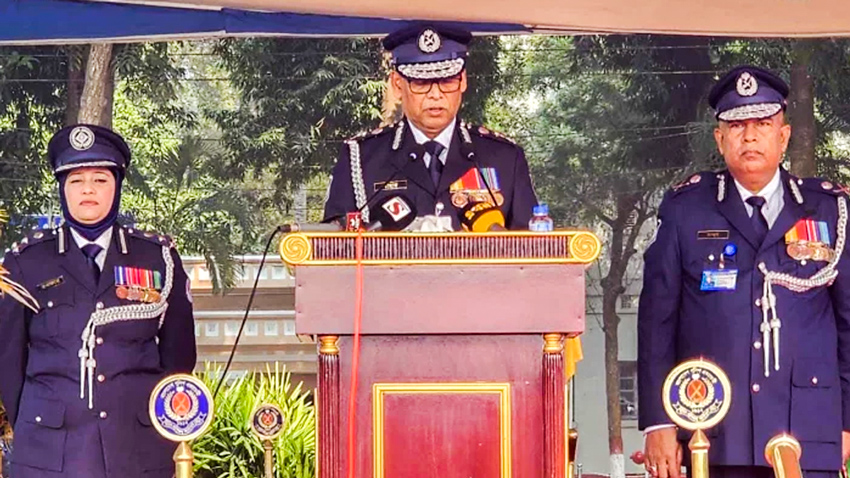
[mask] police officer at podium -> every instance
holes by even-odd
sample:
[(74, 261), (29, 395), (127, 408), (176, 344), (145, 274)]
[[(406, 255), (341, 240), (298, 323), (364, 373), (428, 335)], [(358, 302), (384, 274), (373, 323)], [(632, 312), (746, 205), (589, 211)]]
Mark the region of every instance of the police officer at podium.
[(656, 238), (645, 254), (644, 282), (638, 314), (639, 426), (646, 431), (646, 468), (654, 477), (678, 477), (685, 432), (678, 435), (662, 408), (661, 391), (666, 374), (679, 362), (701, 356), (718, 364), (728, 375), (732, 385), (731, 407), (723, 422), (708, 431), (710, 477), (773, 477), (763, 454), (769, 438), (787, 431), (802, 443), (801, 465), (806, 477), (835, 477), (848, 455), (850, 420), (850, 251), (847, 241), (848, 199), (844, 188), (823, 179), (794, 177), (780, 166), (792, 132), (785, 115), (788, 87), (780, 77), (759, 67), (741, 66), (722, 76), (708, 97), (719, 121), (713, 135), (727, 167), (724, 171), (695, 174), (667, 192), (661, 204)]
[(0, 395), (15, 433), (11, 475), (20, 478), (86, 478), (171, 477), (175, 469), (171, 459), (176, 446), (157, 435), (148, 416), (148, 398), (156, 383), (167, 374), (192, 371), (196, 361), (194, 327), (189, 282), (171, 238), (117, 224), (122, 185), (130, 160), (130, 149), (120, 136), (109, 129), (90, 125), (74, 125), (58, 131), (49, 142), (48, 155), (58, 186), (65, 223), (54, 229), (36, 230), (6, 253), (3, 264), (12, 280), (25, 287), (37, 303), (32, 310), (8, 296), (0, 299)]
[(466, 123), (457, 117), (463, 94), (467, 88), (467, 46), (472, 38), (470, 32), (444, 25), (415, 23), (387, 36), (383, 41), (384, 46), (392, 55), (391, 87), (400, 99), (404, 117), (394, 125), (374, 130), (345, 142), (333, 172), (324, 214), (326, 220), (343, 216), (348, 212), (362, 211), (367, 222), (370, 209), (390, 193), (400, 194), (414, 205), (419, 215), (442, 214), (451, 218), (454, 230), (460, 227), (458, 213), (473, 202), (495, 204), (504, 213), (507, 228), (526, 229), (536, 200), (523, 150), (504, 135)]

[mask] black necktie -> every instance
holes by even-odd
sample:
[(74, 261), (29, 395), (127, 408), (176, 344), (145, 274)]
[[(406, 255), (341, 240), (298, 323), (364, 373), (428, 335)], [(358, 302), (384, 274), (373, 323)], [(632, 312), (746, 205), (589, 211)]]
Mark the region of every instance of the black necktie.
[(436, 188), (439, 184), (440, 179), (444, 165), (439, 157), (444, 148), (441, 144), (435, 141), (429, 141), (424, 144), (425, 151), (430, 155), (429, 173)]
[(769, 229), (766, 219), (762, 213), (762, 208), (767, 201), (762, 197), (756, 196), (752, 196), (745, 201), (753, 208), (753, 213), (751, 216), (751, 222), (756, 234), (756, 240), (758, 244), (762, 243)]
[(100, 275), (101, 271), (96, 261), (96, 258), (103, 249), (102, 247), (93, 243), (89, 243), (81, 249), (85, 256), (95, 282), (95, 283), (99, 282)]

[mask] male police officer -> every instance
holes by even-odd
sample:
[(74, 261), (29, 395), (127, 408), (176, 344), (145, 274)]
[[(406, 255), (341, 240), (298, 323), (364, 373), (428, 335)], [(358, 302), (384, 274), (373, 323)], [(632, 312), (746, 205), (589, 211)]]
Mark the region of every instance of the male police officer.
[(14, 425), (14, 451), (12, 455), (12, 476), (19, 478), (84, 478), (171, 477), (174, 469), (171, 457), (175, 446), (158, 435), (151, 426), (146, 403), (155, 384), (166, 374), (191, 371), (195, 363), (194, 329), (188, 279), (170, 239), (117, 224), (121, 184), (130, 161), (130, 152), (122, 137), (107, 129), (90, 125), (77, 125), (61, 129), (52, 139), (47, 152), (58, 183), (65, 223), (56, 229), (35, 231), (6, 254), (3, 264), (11, 279), (24, 286), (38, 302), (33, 311), (8, 295), (0, 301), (0, 396)]
[(473, 203), (496, 204), (504, 214), (508, 228), (527, 228), (536, 200), (523, 150), (505, 137), (481, 127), (466, 124), (457, 118), (462, 96), (467, 87), (466, 55), (471, 36), (469, 32), (438, 25), (413, 24), (387, 36), (382, 43), (392, 54), (394, 70), (391, 75), (391, 86), (401, 101), (404, 118), (393, 126), (379, 129), (346, 142), (333, 172), (333, 177), (325, 207), (325, 220), (362, 210), (364, 221), (369, 222), (369, 210), (390, 193), (400, 194), (415, 207), (420, 215), (431, 215), (443, 211), (451, 218), (454, 229), (460, 229), (459, 212)]
[(836, 475), (847, 455), (850, 424), (850, 261), (847, 240), (848, 199), (841, 187), (820, 179), (796, 179), (779, 166), (792, 132), (784, 116), (788, 87), (778, 76), (757, 67), (737, 67), (719, 80), (708, 98), (719, 122), (714, 137), (728, 169), (720, 172), (696, 174), (667, 193), (660, 207), (657, 237), (646, 253), (644, 279), (638, 316), (639, 352), (640, 427), (646, 431), (646, 468), (654, 477), (678, 477), (682, 455), (675, 431), (661, 406), (661, 389), (666, 374), (680, 361), (702, 356), (717, 363), (729, 376), (733, 391), (730, 411), (724, 420), (709, 432), (711, 477), (773, 477), (764, 457), (764, 447), (771, 436), (788, 431), (802, 443), (802, 467), (807, 477)]

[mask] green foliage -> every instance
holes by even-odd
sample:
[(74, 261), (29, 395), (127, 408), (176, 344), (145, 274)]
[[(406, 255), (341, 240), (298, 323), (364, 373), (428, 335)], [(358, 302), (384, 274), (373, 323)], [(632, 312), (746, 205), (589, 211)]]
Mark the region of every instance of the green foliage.
[(343, 139), (362, 129), (373, 126), (380, 118), (380, 103), (383, 89), (380, 46), (376, 40), (350, 39), (228, 39), (221, 42), (216, 49), (230, 75), (231, 81), (241, 94), (241, 101), (236, 109), (209, 112), (221, 129), (227, 151), (221, 158), (218, 177), (245, 178), (251, 174), (261, 178), (267, 171), (271, 174), (278, 199), (291, 202), (291, 192), (317, 174), (330, 169)]
[(67, 65), (60, 47), (0, 47), (0, 206), (5, 207), (13, 218), (5, 227), (5, 232), (0, 239), (0, 249), (17, 239), (29, 225), (24, 216), (38, 212), (46, 207), (48, 195), (43, 189), (47, 168), (42, 156), (52, 131), (61, 126), (65, 107), (65, 84), (60, 80), (66, 77)]
[[(315, 474), (316, 444), (315, 423), (315, 411), (308, 394), (302, 390), (302, 383), (292, 386), (290, 373), (276, 363), (273, 369), (269, 367), (265, 373), (252, 372), (223, 387), (216, 398), (215, 409), (215, 418), (210, 430), (193, 444), (195, 459), (195, 475), (199, 478), (258, 478), (263, 476), (263, 446), (250, 429), (251, 414), (261, 403), (271, 403), (280, 406), (286, 420), (286, 429), (274, 442), (275, 465), (274, 474), (275, 478), (313, 478)], [(200, 376), (213, 391), (221, 371), (208, 365), (206, 369)]]

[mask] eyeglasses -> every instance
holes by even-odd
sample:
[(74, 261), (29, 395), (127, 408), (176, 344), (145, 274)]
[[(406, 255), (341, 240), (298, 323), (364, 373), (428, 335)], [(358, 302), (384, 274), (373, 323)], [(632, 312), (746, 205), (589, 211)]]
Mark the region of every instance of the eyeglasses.
[(425, 94), (431, 91), (434, 84), (437, 84), (439, 89), (443, 93), (453, 93), (459, 91), (461, 84), (461, 75), (457, 75), (453, 77), (435, 80), (409, 79), (408, 83), (410, 91), (415, 94)]

